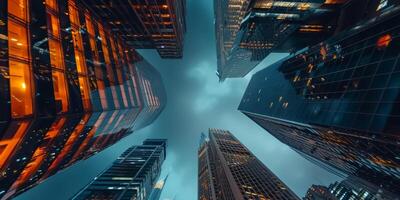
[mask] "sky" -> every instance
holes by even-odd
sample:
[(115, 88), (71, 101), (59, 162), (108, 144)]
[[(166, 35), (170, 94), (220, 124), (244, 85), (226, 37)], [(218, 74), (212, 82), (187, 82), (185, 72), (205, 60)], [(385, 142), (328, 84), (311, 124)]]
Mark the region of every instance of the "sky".
[(209, 128), (217, 128), (229, 130), (246, 146), (270, 169), (299, 196), (303, 197), (309, 187), (313, 184), (328, 185), (340, 179), (309, 162), (284, 144), (280, 142), (259, 126), (237, 110), (239, 104), (252, 74), (285, 56), (287, 54), (273, 54), (268, 57), (247, 76), (240, 79), (228, 79), (221, 84), (215, 74), (216, 68), (216, 52), (213, 9), (213, 0), (187, 0), (187, 31), (185, 37), (184, 58), (180, 60), (162, 60), (155, 50), (139, 50), (141, 54), (161, 72), (167, 92), (168, 100), (166, 108), (153, 124), (132, 134), (109, 148), (86, 160), (81, 161), (49, 178), (37, 186), (17, 197), (16, 200), (55, 200), (68, 199), (76, 193), (99, 173), (109, 166), (124, 150), (133, 145), (140, 145), (145, 138), (168, 138), (167, 158), (163, 164), (162, 177), (169, 173), (169, 177), (161, 197), (162, 200), (197, 200), (197, 151), (201, 133), (207, 133)]

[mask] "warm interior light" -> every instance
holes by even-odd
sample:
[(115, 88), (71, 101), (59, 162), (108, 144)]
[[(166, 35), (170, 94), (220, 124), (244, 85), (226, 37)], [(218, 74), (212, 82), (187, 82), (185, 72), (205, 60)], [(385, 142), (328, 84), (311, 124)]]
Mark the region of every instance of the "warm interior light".
[(390, 34), (385, 34), (387, 35), (384, 35), (380, 37), (379, 38), (376, 45), (378, 49), (380, 49), (388, 47), (390, 43), (392, 40), (392, 38)]
[(21, 87), (22, 89), (26, 89), (26, 85), (23, 81), (23, 83), (21, 83)]

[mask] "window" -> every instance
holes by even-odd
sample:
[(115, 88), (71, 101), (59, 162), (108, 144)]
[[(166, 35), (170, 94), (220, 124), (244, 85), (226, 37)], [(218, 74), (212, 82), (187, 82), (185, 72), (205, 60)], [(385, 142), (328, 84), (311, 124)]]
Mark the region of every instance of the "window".
[(16, 22), (13, 18), (8, 18), (8, 33), (9, 57), (10, 55), (9, 64), (11, 110), (13, 118), (18, 118), (33, 114), (33, 98), (30, 92), (34, 89), (31, 86), (31, 74), (29, 62), (24, 62), (23, 60), (29, 61), (28, 35), (28, 31), (26, 23), (27, 21), (27, 0), (10, 0), (8, 3), (8, 12), (16, 17), (20, 18), (20, 22)]
[(10, 20), (9, 19), (8, 26), (8, 33), (9, 41), (8, 39), (9, 48), (9, 52), (10, 56), (22, 58), (27, 59), (29, 58), (29, 51), (28, 53), (29, 47), (28, 49), (27, 29), (25, 26)]
[(10, 75), (10, 81), (11, 89), (10, 87), (11, 99), (11, 103), (12, 117), (17, 118), (26, 116), (31, 115), (33, 111), (32, 104), (32, 97), (30, 93), (32, 89), (30, 79), (30, 74), (29, 65), (27, 64), (10, 60), (9, 63), (10, 67), (9, 71)]
[(86, 77), (82, 77), (82, 75), (79, 79), (80, 90), (83, 106), (85, 110), (90, 110), (91, 105), (90, 101), (90, 97), (89, 86)]
[(68, 7), (69, 9), (69, 17), (71, 24), (72, 30), (71, 32), (73, 40), (75, 57), (76, 67), (79, 74), (79, 82), (80, 90), (83, 106), (86, 111), (91, 109), (90, 95), (90, 91), (87, 74), (86, 63), (85, 57), (83, 53), (84, 51), (82, 40), (82, 37), (80, 31), (80, 25), (78, 12), (73, 1), (69, 1)]
[(51, 39), (49, 39), (49, 43), (50, 57), (52, 67), (59, 69), (64, 69), (64, 65), (63, 60), (64, 60), (62, 54), (61, 45), (59, 41)]
[(57, 10), (57, 5), (56, 1), (58, 0), (47, 0), (45, 1), (47, 6), (55, 10)]
[(68, 100), (66, 84), (65, 78), (63, 73), (59, 71), (57, 71), (53, 69), (52, 75), (54, 91), (54, 94), (56, 102), (57, 111), (66, 112), (68, 111)]
[(25, 21), (27, 20), (27, 0), (9, 0), (8, 3), (8, 12), (13, 15)]
[(50, 15), (49, 19), (50, 17), (49, 31), (52, 35), (58, 38), (59, 38), (60, 34), (59, 26), (59, 21), (57, 17), (51, 14)]

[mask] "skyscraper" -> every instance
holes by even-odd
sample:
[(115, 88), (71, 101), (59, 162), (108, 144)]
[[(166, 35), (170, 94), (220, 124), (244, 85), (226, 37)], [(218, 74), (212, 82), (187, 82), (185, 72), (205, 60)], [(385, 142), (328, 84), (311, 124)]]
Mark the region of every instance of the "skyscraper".
[(362, 184), (363, 181), (358, 179), (354, 177), (350, 177), (342, 181), (333, 183), (327, 187), (318, 185), (312, 185), (303, 199), (306, 200), (366, 200), (398, 200), (400, 197), (393, 195), (389, 195), (383, 192), (377, 188), (371, 185), (366, 184)]
[(11, 198), (43, 181), (50, 176), (80, 160), (85, 159), (113, 144), (134, 131), (147, 125), (155, 120), (166, 104), (166, 97), (160, 74), (127, 44), (119, 35), (114, 33), (104, 22), (86, 8), (74, 0), (63, 1), (59, 0), (31, 1), (33, 0), (0, 0), (0, 127), (0, 198), (5, 199)]
[(274, 1), (264, 0), (225, 0), (227, 1), (214, 0), (215, 20), (215, 28), (217, 43), (217, 49), (218, 67), (217, 74), (222, 82), (225, 78), (232, 78), (243, 77), (247, 74), (271, 52), (294, 51), (302, 47), (307, 44), (315, 44), (333, 34), (337, 27), (336, 25), (340, 18), (340, 8), (347, 0), (334, 1), (314, 0), (287, 0), (283, 1), (279, 0)]
[(161, 171), (162, 164), (165, 159), (166, 146), (167, 140), (158, 140), (155, 143), (154, 140), (149, 142), (144, 140), (143, 145), (131, 147), (118, 157), (114, 164), (99, 175), (89, 184), (71, 199), (80, 200), (93, 200), (97, 199), (108, 200), (119, 200), (128, 199), (147, 200), (149, 197), (157, 181)]
[(398, 156), (400, 152), (400, 139), (398, 135), (400, 122), (399, 113), (400, 108), (398, 101), (400, 88), (399, 81), (398, 57), (400, 53), (399, 42), (400, 36), (398, 32), (400, 15), (399, 6), (388, 2), (377, 4), (373, 18), (363, 21), (357, 25), (317, 45), (308, 47), (291, 55), (255, 74), (250, 82), (239, 107), (242, 112), (261, 126), (274, 136), (314, 163), (342, 177), (354, 176), (372, 184), (386, 192), (393, 192), (400, 196), (400, 161)]
[(105, 1), (91, 0), (78, 0), (88, 7), (106, 21), (108, 26), (112, 27), (113, 32), (117, 32), (130, 46), (139, 49), (156, 49), (162, 58), (181, 58), (183, 55), (183, 44), (184, 34), (186, 30), (186, 23), (185, 19), (186, 11), (186, 0), (154, 0), (150, 1), (144, 0), (132, 0), (128, 1), (112, 0)]
[(216, 129), (209, 129), (209, 139), (200, 145), (198, 156), (199, 160), (198, 165), (198, 200), (214, 200), (237, 199), (258, 199), (262, 200), (271, 199), (282, 200), (299, 199), (283, 182), (264, 165), (243, 145), (228, 131)]

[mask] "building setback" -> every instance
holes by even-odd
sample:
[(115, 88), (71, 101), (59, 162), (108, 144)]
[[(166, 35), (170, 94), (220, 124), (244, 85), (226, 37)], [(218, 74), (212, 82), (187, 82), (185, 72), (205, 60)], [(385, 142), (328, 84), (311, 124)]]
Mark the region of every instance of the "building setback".
[(93, 200), (97, 199), (108, 200), (119, 200), (128, 199), (145, 200), (149, 199), (151, 193), (156, 184), (161, 171), (162, 164), (165, 159), (165, 155), (167, 144), (167, 140), (145, 140), (141, 146), (133, 146), (120, 155), (116, 161), (110, 167), (94, 178), (94, 180), (75, 195), (72, 199), (77, 200)]
[(204, 140), (200, 145), (198, 153), (199, 162), (198, 163), (198, 200), (227, 200), (236, 199), (240, 200), (249, 199), (258, 199), (262, 200), (273, 199), (277, 200), (281, 199), (284, 200), (299, 199), (286, 185), (259, 160), (242, 144), (228, 131), (216, 129), (209, 129), (209, 140)]
[(394, 193), (400, 196), (400, 161), (398, 156), (400, 152), (399, 138), (400, 124), (399, 112), (400, 107), (398, 103), (400, 88), (399, 81), (400, 71), (398, 61), (400, 50), (400, 23), (400, 13), (399, 6), (387, 2), (379, 4), (374, 10), (376, 16), (357, 25), (317, 45), (308, 47), (291, 55), (255, 74), (250, 82), (239, 107), (242, 112), (282, 142), (288, 145), (303, 156), (318, 165), (342, 177), (353, 176), (365, 181), (386, 193)]
[(132, 0), (128, 1), (112, 0), (105, 1), (91, 0), (78, 0), (83, 4), (90, 8), (94, 12), (98, 14), (111, 27), (113, 32), (117, 32), (130, 46), (139, 49), (156, 49), (162, 58), (182, 58), (183, 54), (183, 46), (184, 34), (186, 31), (186, 24), (185, 20), (186, 10), (186, 0)]
[(0, 150), (0, 199), (9, 199), (33, 187), (50, 176), (80, 160), (85, 159), (115, 143), (132, 132), (149, 124), (156, 119), (165, 106), (166, 98), (163, 84), (159, 72), (149, 64), (105, 24), (84, 7), (74, 0), (63, 1), (59, 0), (34, 1), (30, 0), (0, 0)]

